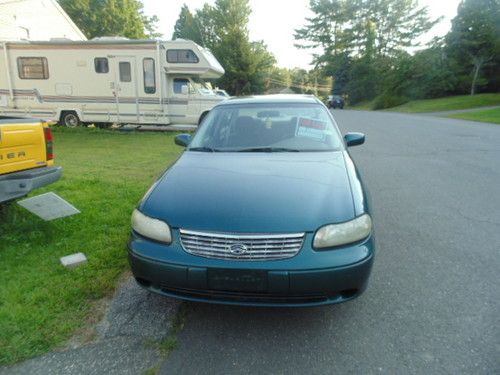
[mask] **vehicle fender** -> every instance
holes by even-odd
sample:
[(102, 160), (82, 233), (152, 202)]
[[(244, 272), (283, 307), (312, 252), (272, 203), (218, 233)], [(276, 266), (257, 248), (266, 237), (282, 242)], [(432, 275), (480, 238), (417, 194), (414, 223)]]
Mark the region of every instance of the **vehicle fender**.
[(350, 184), (353, 201), (354, 208), (356, 217), (361, 215), (370, 211), (369, 195), (363, 184), (360, 174), (349, 154), (347, 151), (344, 151), (344, 158), (347, 172)]

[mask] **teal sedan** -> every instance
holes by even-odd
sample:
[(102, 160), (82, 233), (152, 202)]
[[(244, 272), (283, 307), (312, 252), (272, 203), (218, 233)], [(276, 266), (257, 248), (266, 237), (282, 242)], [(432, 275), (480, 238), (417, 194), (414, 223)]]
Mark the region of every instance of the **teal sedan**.
[(374, 244), (372, 222), (364, 186), (346, 147), (364, 143), (364, 134), (350, 133), (342, 136), (330, 112), (318, 99), (312, 96), (286, 95), (228, 99), (214, 107), (203, 121), (194, 137), (187, 134), (178, 135), (174, 142), (185, 147), (185, 152), (152, 186), (132, 214), (132, 231), (129, 243), (129, 259), (135, 279), (144, 288), (163, 295), (193, 301), (256, 306), (314, 306), (348, 301), (360, 295), (366, 289), (374, 257)]

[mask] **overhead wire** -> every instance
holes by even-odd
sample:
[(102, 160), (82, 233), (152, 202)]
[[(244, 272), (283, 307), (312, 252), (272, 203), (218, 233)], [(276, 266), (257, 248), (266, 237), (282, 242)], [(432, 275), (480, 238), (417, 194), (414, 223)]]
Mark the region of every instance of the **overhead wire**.
[(330, 90), (332, 89), (332, 85), (317, 84), (296, 84), (292, 82), (290, 84), (284, 81), (281, 81), (277, 79), (273, 78), (269, 78), (268, 77), (267, 82), (275, 84), (284, 86), (285, 87), (290, 87), (299, 88), (304, 90), (315, 89), (313, 88), (320, 90)]

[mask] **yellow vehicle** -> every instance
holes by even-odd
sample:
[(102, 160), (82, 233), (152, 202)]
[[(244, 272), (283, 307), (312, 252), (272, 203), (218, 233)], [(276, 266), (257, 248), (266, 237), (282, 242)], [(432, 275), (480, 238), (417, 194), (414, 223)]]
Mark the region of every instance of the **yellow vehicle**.
[(0, 121), (0, 203), (12, 200), (26, 195), (33, 190), (59, 180), (62, 174), (62, 167), (54, 166), (53, 137), (51, 130), (46, 122), (34, 119), (9, 119)]

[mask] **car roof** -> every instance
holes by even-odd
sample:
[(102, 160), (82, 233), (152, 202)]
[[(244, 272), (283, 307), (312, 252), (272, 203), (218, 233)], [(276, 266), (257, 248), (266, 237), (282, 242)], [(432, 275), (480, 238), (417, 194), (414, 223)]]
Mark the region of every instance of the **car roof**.
[(226, 100), (218, 104), (217, 106), (237, 105), (242, 104), (257, 104), (286, 103), (309, 104), (322, 104), (320, 100), (316, 97), (312, 95), (288, 94), (276, 94), (274, 95), (258, 95), (242, 97), (234, 97)]

